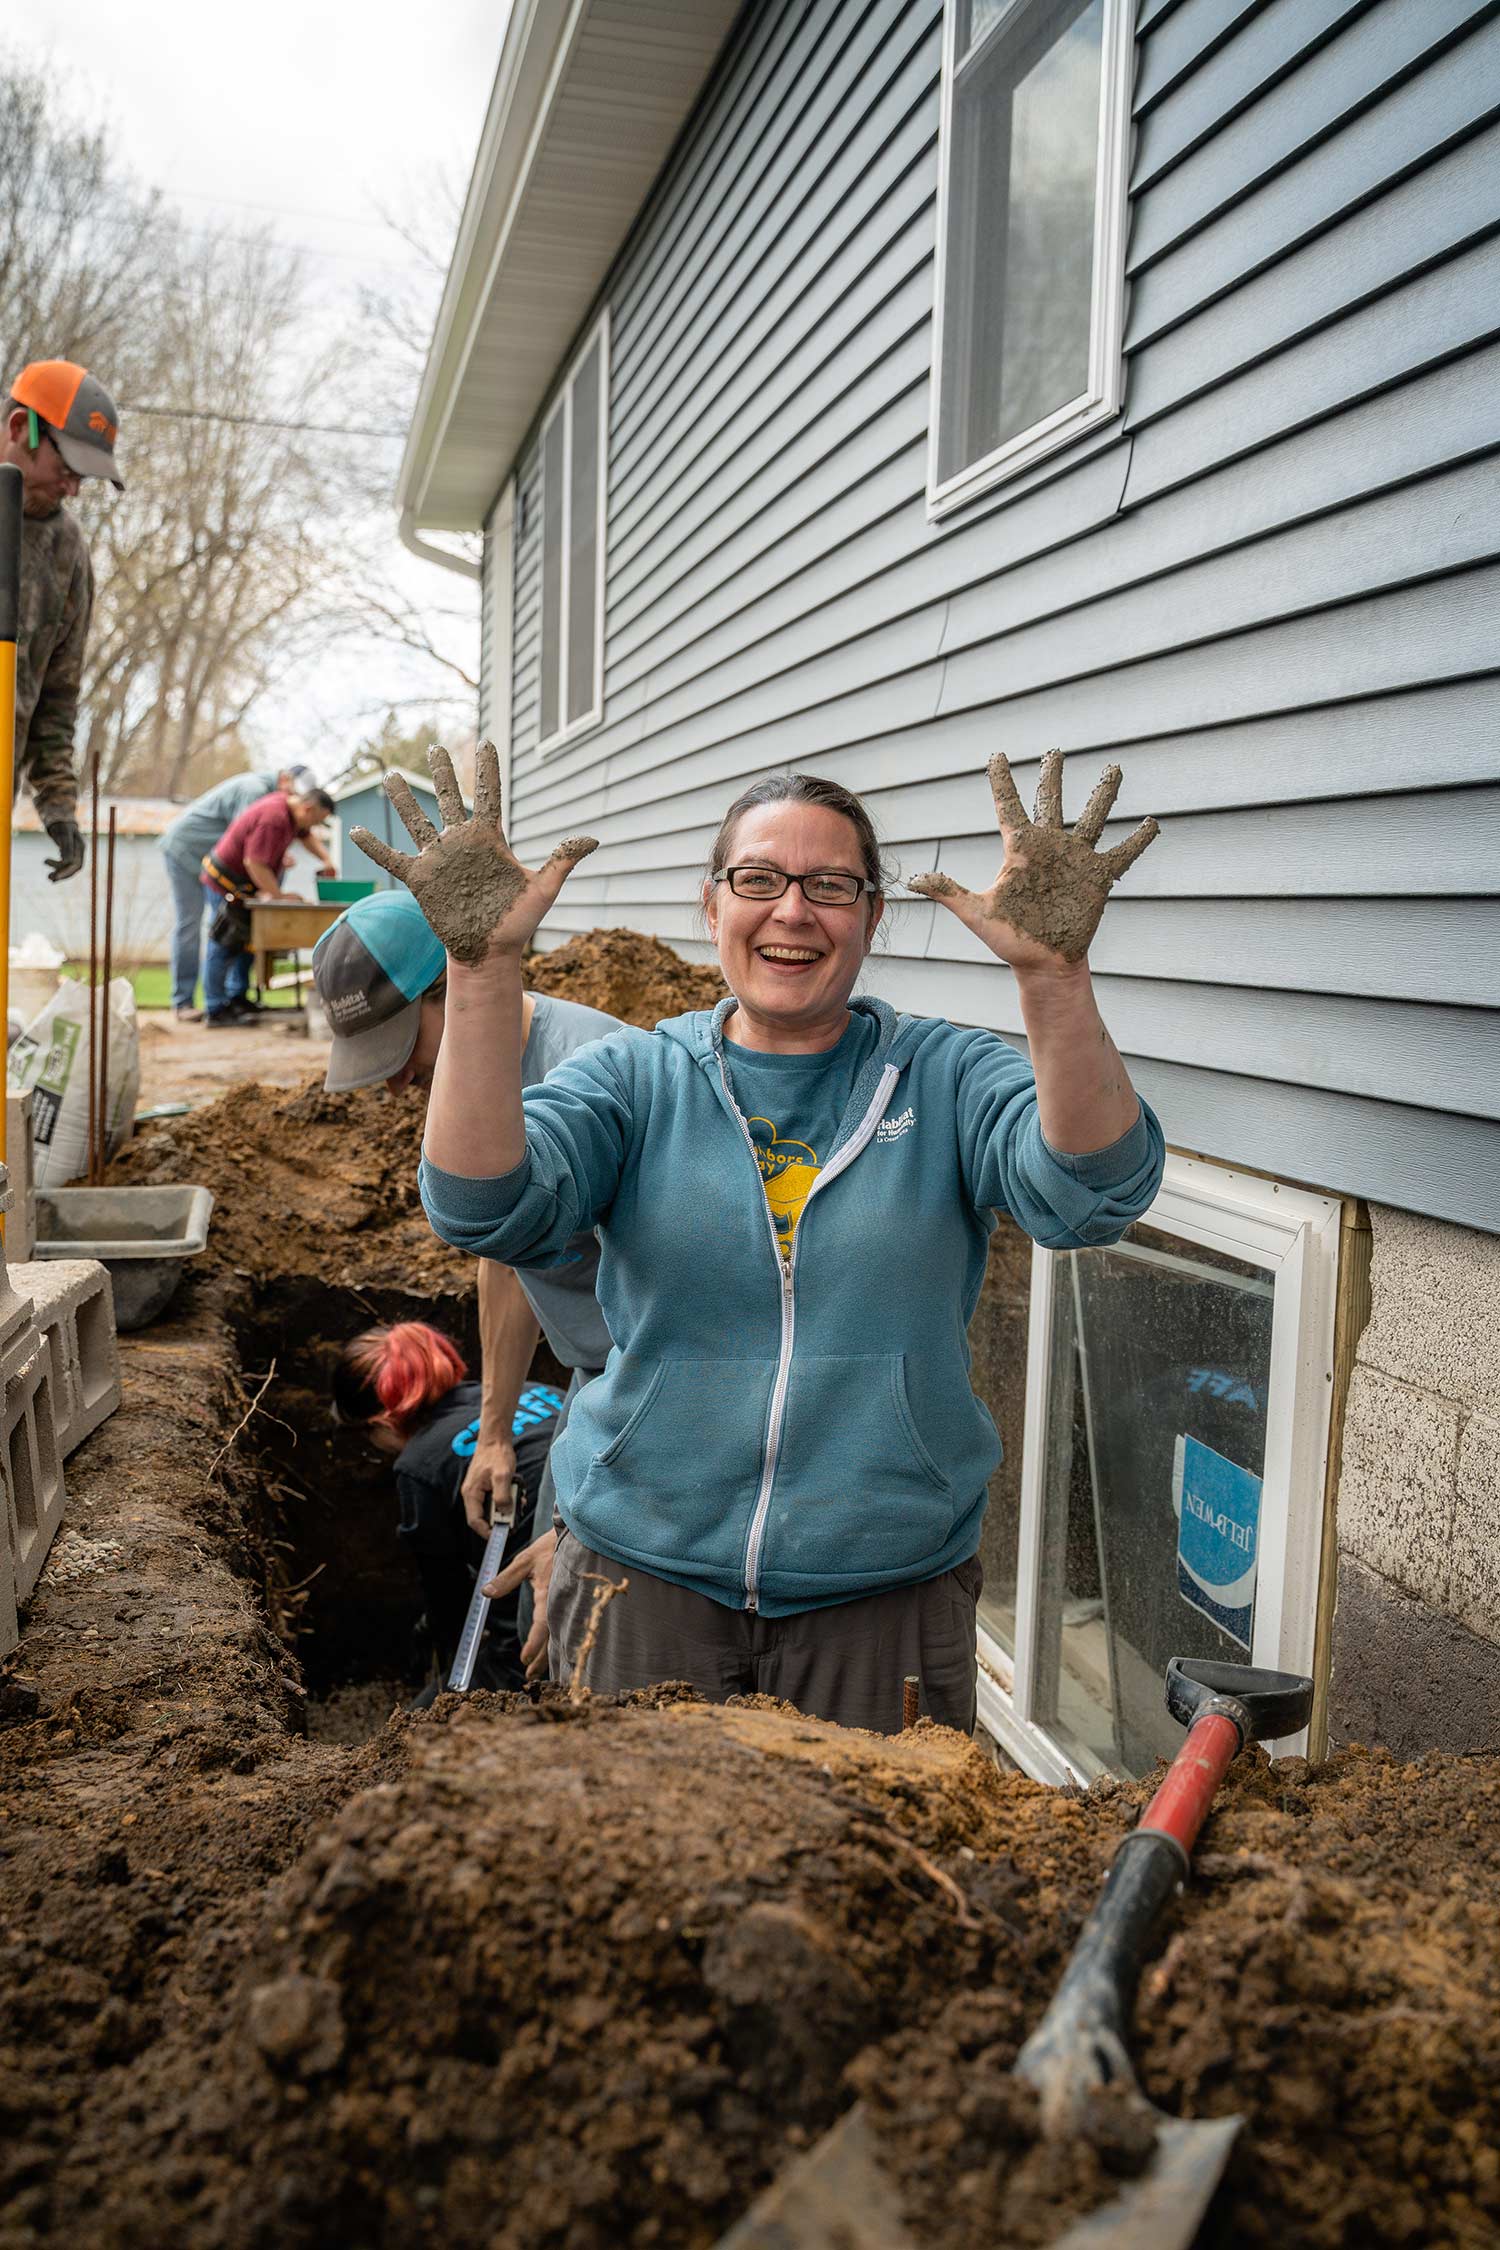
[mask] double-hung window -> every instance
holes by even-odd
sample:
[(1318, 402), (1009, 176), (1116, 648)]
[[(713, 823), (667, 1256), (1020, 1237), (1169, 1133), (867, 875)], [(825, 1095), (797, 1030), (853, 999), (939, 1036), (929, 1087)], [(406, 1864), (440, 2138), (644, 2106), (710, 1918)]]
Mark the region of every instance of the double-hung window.
[(940, 515), (1119, 411), (1122, 393), (1123, 268), (1133, 39), (1131, 0), (949, 0), (946, 8), (933, 414), (929, 477), (929, 511)]
[(603, 714), (603, 649), (609, 335), (607, 313), (594, 329), (570, 367), (541, 432), (542, 515), (539, 748), (552, 750), (600, 722)]

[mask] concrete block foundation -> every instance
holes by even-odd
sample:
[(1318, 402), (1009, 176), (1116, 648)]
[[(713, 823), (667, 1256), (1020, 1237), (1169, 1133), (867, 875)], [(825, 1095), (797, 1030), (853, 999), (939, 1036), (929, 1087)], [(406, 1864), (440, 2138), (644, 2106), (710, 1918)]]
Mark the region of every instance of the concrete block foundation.
[(32, 1315), (51, 1355), (59, 1422), (58, 1437), (62, 1454), (67, 1455), (120, 1404), (120, 1372), (110, 1273), (100, 1262), (89, 1260), (58, 1260), (11, 1267), (11, 1282), (18, 1295), (30, 1301)]
[(1417, 1757), (1431, 1750), (1457, 1752), (1495, 1748), (1500, 1740), (1500, 1646), (1397, 1588), (1350, 1556), (1339, 1563), (1329, 1723), (1330, 1750), (1351, 1743), (1384, 1744), (1403, 1756)]
[(34, 1090), (28, 1089), (24, 1094), (7, 1094), (6, 1164), (11, 1197), (5, 1223), (5, 1255), (10, 1262), (25, 1263), (33, 1258), (36, 1233), (35, 1156), (33, 1113)]
[(32, 1591), (62, 1517), (65, 1503), (65, 1486), (58, 1438), (50, 1352), (34, 1335), (7, 1353), (0, 1367), (0, 1471), (8, 1541), (13, 1562), (15, 1601), (22, 1604)]

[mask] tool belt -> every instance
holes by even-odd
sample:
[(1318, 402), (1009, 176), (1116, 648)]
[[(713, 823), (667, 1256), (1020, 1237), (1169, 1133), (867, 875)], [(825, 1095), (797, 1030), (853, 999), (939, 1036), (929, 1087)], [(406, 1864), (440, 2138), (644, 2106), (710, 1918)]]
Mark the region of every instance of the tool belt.
[(205, 854), (201, 863), (203, 881), (221, 894), (223, 902), (210, 925), (209, 935), (213, 943), (230, 952), (239, 953), (250, 949), (251, 919), (248, 902), (254, 895), (254, 884), (246, 877), (236, 879), (218, 866), (211, 854)]

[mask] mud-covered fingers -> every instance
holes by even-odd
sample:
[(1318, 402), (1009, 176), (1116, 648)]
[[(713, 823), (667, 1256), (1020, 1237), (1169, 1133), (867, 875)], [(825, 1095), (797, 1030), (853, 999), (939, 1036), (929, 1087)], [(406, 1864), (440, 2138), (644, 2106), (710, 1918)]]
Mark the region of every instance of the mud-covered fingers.
[(1118, 764), (1111, 763), (1106, 766), (1074, 828), (1074, 836), (1091, 845), (1096, 844), (1116, 800), (1122, 781), (1122, 771)]
[(550, 903), (555, 900), (568, 876), (579, 862), (598, 848), (598, 839), (590, 837), (573, 837), (558, 844), (538, 871), (535, 879), (542, 888)]
[(350, 840), (369, 859), (404, 884), (408, 884), (410, 872), (416, 863), (412, 857), (395, 849), (363, 827), (356, 827), (350, 831)]
[(989, 761), (988, 775), (1001, 832), (1023, 832), (1030, 824), (1016, 786), (1008, 758), (1004, 752), (996, 752)]
[(912, 876), (907, 879), (907, 888), (920, 896), (942, 905), (970, 925), (977, 918), (980, 902), (978, 896), (940, 871)]
[(480, 745), (476, 754), (473, 817), (478, 824), (500, 827), (502, 820), (502, 802), (498, 752), (492, 742), (486, 742)]
[(451, 758), (445, 747), (435, 743), (428, 748), (427, 760), (444, 826), (449, 829), (464, 822), (468, 817)]
[(1044, 755), (1041, 762), (1034, 807), (1033, 820), (1037, 826), (1062, 827), (1063, 756), (1060, 750), (1052, 749)]
[(384, 776), (383, 787), (385, 793), (419, 850), (437, 839), (438, 831), (418, 803), (408, 783), (401, 774), (391, 773)]
[(1128, 838), (1099, 857), (1112, 883), (1118, 880), (1135, 862), (1159, 833), (1159, 825), (1154, 817), (1146, 817)]

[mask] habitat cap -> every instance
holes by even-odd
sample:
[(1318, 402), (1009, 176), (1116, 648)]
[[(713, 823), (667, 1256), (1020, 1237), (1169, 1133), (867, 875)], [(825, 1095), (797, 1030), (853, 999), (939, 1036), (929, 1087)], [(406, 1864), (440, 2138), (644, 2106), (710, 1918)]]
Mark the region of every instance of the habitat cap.
[(411, 893), (403, 888), (377, 892), (353, 904), (319, 939), (312, 956), (312, 977), (334, 1034), (324, 1083), (329, 1090), (351, 1090), (379, 1083), (402, 1069), (412, 1053), (420, 1027), (420, 998), (444, 972), (446, 955)]
[(299, 792), (306, 793), (317, 789), (320, 785), (312, 769), (306, 765), (296, 764), (283, 769), (287, 774), (293, 785)]
[(48, 427), (67, 466), (80, 478), (106, 478), (119, 490), (125, 489), (113, 455), (119, 420), (117, 406), (101, 384), (80, 365), (62, 359), (28, 364), (11, 385), (10, 396), (21, 406), (30, 408)]

